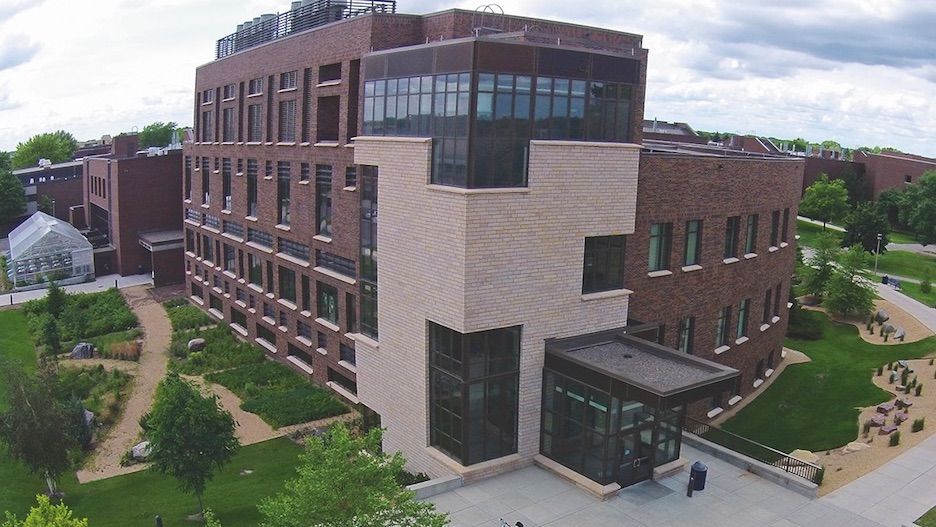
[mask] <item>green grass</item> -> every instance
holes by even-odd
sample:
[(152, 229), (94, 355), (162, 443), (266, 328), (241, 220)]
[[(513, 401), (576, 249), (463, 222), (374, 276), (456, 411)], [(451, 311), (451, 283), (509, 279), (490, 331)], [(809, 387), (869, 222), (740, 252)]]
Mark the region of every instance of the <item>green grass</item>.
[(936, 285), (931, 289), (929, 293), (925, 294), (920, 291), (920, 285), (915, 283), (905, 281), (901, 283), (901, 292), (906, 295), (928, 306), (936, 306)]
[(197, 328), (214, 324), (215, 320), (206, 313), (195, 306), (189, 304), (182, 299), (184, 303), (180, 304), (178, 300), (171, 300), (163, 303), (163, 304), (171, 323), (173, 331), (178, 331)]
[(808, 363), (792, 365), (763, 393), (722, 427), (727, 430), (785, 452), (800, 448), (818, 452), (841, 446), (857, 437), (859, 431), (858, 416), (860, 408), (875, 405), (887, 400), (892, 396), (871, 383), (871, 377), (878, 366), (900, 359), (917, 358), (936, 351), (936, 336), (916, 342), (892, 346), (876, 345), (863, 341), (854, 326), (834, 323), (823, 316), (823, 339), (815, 341), (786, 341), (785, 346), (805, 352), (812, 360)]
[[(799, 241), (800, 246), (815, 247), (818, 245), (818, 240), (820, 235), (823, 231), (822, 226), (801, 220), (797, 220), (797, 230), (796, 234), (800, 236)], [(833, 230), (827, 228), (826, 231), (832, 234), (840, 241), (843, 233), (839, 231)]]
[(891, 231), (887, 236), (890, 243), (909, 244), (914, 244), (919, 243), (915, 234), (911, 232), (895, 231)]
[(911, 278), (919, 280), (923, 279), (924, 269), (928, 268), (930, 272), (930, 276), (932, 280), (936, 280), (936, 257), (916, 253), (907, 251), (895, 251), (891, 250), (881, 254), (878, 260), (878, 269), (879, 273)]
[[(9, 360), (20, 365), (29, 371), (33, 371), (36, 367), (36, 350), (27, 331), (24, 313), (20, 310), (2, 310), (0, 314), (0, 341), (2, 345), (0, 349), (0, 361)], [(4, 376), (0, 374), (0, 410), (5, 409), (6, 380)]]
[(936, 527), (936, 506), (928, 511), (922, 516), (915, 521), (914, 524), (920, 527)]
[[(198, 511), (195, 496), (178, 491), (174, 479), (146, 470), (140, 472), (79, 485), (73, 475), (63, 479), (60, 486), (66, 494), (65, 502), (75, 513), (75, 517), (88, 518), (92, 527), (119, 527), (153, 525), (155, 515), (160, 515), (167, 526), (202, 525), (187, 521), (185, 517)], [(285, 481), (295, 475), (300, 449), (286, 438), (279, 438), (241, 448), (231, 463), (224, 467), (207, 486), (204, 497), (205, 506), (211, 508), (225, 527), (255, 527), (262, 519), (256, 507), (262, 498), (282, 491)], [(22, 518), (35, 502), (35, 494), (43, 491), (44, 483), (41, 477), (0, 485), (0, 510), (11, 510)], [(11, 502), (2, 493), (9, 487), (18, 488)], [(254, 471), (248, 475), (240, 475), (245, 468)]]

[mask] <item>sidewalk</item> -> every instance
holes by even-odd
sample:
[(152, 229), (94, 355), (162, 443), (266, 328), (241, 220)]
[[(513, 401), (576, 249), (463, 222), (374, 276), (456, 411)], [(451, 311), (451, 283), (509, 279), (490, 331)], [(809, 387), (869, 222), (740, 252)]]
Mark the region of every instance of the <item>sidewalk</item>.
[[(98, 292), (113, 287), (120, 289), (142, 285), (152, 285), (152, 278), (150, 274), (144, 274), (124, 276), (114, 274), (98, 277), (96, 281), (62, 287), (68, 293), (81, 293)], [(48, 290), (44, 288), (28, 291), (0, 294), (0, 307), (21, 304), (27, 301), (44, 297)]]

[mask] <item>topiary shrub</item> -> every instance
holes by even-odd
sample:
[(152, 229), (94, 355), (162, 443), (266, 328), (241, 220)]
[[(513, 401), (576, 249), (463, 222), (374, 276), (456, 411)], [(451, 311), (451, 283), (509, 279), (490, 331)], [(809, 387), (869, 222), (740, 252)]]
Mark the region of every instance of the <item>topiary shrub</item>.
[(883, 373), (883, 366), (879, 366), (876, 371), (876, 376), (881, 376)]
[(915, 388), (915, 394), (916, 396), (920, 396), (922, 391), (923, 386), (922, 384), (918, 384)]
[(923, 430), (925, 425), (925, 418), (918, 418), (913, 421), (911, 431), (914, 432), (918, 432)]
[(868, 437), (870, 430), (872, 426), (872, 421), (868, 420), (863, 423), (862, 428), (862, 434), (864, 437)]

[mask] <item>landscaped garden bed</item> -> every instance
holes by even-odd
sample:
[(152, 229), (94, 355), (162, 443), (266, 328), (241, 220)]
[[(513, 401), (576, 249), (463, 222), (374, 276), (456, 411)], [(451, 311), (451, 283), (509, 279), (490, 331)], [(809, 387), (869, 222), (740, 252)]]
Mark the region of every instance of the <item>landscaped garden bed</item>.
[(242, 400), (241, 409), (259, 415), (262, 419), (275, 428), (312, 421), (343, 414), (348, 412), (348, 408), (328, 391), (314, 386), (287, 367), (279, 363), (267, 360), (261, 363), (249, 365), (206, 375), (204, 379), (225, 386)]
[[(264, 352), (256, 347), (238, 340), (231, 332), (229, 328), (222, 326), (217, 326), (205, 329), (195, 329), (183, 331), (177, 331), (173, 333), (170, 348), (170, 352), (173, 359), (170, 368), (183, 374), (190, 375), (197, 375), (261, 362), (265, 360)], [(204, 349), (196, 352), (189, 352), (188, 343), (194, 339), (205, 339)]]
[(214, 325), (216, 321), (206, 313), (195, 306), (191, 305), (186, 298), (181, 297), (167, 301), (162, 304), (167, 313), (171, 323), (173, 331), (179, 331), (199, 328)]

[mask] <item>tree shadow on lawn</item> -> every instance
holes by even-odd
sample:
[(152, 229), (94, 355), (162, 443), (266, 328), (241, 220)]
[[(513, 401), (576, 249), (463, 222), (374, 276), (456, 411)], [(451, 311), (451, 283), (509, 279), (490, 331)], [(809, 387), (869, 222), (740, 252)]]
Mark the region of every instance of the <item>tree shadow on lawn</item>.
[(915, 342), (889, 346), (872, 344), (861, 339), (854, 325), (833, 322), (822, 312), (808, 312), (810, 316), (816, 316), (822, 327), (822, 338), (814, 341), (786, 340), (784, 345), (808, 355), (812, 361), (787, 367), (780, 378), (731, 419), (724, 423), (723, 429), (785, 452), (799, 448), (815, 452), (833, 449), (854, 440), (859, 432), (858, 417), (861, 409), (889, 400), (893, 396), (872, 383), (871, 378), (878, 367), (897, 360), (919, 358), (936, 351), (936, 336)]

